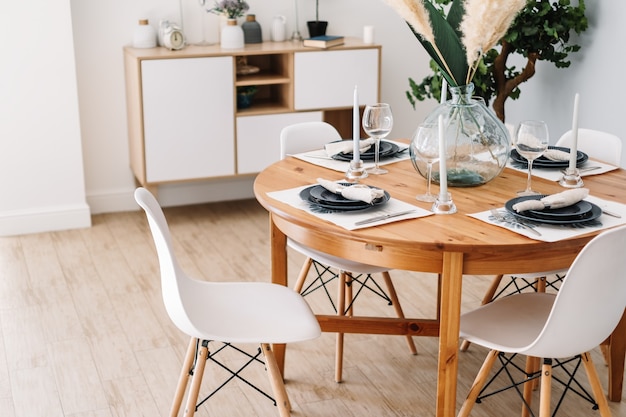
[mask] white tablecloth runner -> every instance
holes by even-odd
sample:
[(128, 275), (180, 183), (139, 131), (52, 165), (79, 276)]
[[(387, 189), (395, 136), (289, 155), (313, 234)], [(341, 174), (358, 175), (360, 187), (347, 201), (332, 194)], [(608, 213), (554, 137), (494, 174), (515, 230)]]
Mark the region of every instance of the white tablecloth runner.
[[(589, 196), (584, 200), (595, 204), (599, 207), (622, 216), (618, 218), (603, 214), (598, 218), (598, 222), (584, 226), (580, 224), (575, 226), (569, 225), (560, 225), (544, 224), (525, 222), (541, 233), (541, 237), (535, 234), (525, 228), (521, 227), (514, 221), (502, 221), (495, 219), (489, 210), (468, 215), (484, 222), (504, 228), (533, 239), (548, 242), (554, 242), (577, 236), (582, 235), (594, 230), (602, 230), (625, 224), (626, 224), (626, 205), (620, 203), (604, 200), (593, 196)], [(501, 213), (506, 213), (506, 209), (502, 207), (498, 209)], [(506, 218), (511, 218), (507, 214)]]
[[(346, 172), (349, 168), (350, 162), (337, 160), (333, 159), (327, 155), (325, 149), (322, 149), (303, 153), (291, 155), (292, 156), (307, 162), (340, 172)], [(379, 161), (379, 165), (385, 165), (405, 160), (410, 158), (408, 149), (409, 145), (405, 143), (393, 141), (386, 141), (395, 144), (404, 152), (399, 152), (391, 157), (383, 158)], [(367, 169), (374, 167), (374, 161), (368, 161), (364, 163), (364, 167)]]
[[(392, 198), (387, 203), (362, 210), (345, 212), (323, 212), (314, 206), (300, 198), (300, 191), (312, 185), (308, 185), (300, 187), (268, 193), (268, 196), (275, 199), (307, 212), (319, 218), (330, 222), (349, 230), (353, 230), (375, 226), (398, 221), (423, 217), (433, 214), (433, 213), (420, 207)], [(415, 211), (404, 215), (362, 225), (355, 225), (356, 222), (385, 214), (390, 214), (402, 212), (408, 210), (415, 210)]]

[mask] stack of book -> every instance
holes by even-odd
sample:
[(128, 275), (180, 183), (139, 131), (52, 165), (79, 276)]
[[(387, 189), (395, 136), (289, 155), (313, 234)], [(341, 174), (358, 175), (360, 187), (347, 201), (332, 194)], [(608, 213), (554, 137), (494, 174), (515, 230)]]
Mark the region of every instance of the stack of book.
[(336, 36), (324, 35), (305, 39), (303, 41), (303, 46), (308, 47), (314, 47), (323, 49), (328, 48), (335, 46), (342, 45), (344, 42), (344, 36)]

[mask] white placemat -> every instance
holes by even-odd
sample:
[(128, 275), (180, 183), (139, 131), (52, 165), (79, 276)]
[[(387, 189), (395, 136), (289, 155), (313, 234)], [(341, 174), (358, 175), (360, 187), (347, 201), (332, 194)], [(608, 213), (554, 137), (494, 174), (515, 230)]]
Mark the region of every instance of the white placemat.
[[(340, 172), (345, 172), (348, 170), (350, 162), (346, 161), (335, 160), (327, 155), (325, 149), (322, 149), (303, 153), (291, 155), (292, 156), (307, 162)], [(400, 148), (400, 151), (391, 157), (381, 158), (378, 165), (385, 165), (405, 160), (410, 158), (408, 149), (409, 145), (405, 143), (393, 141), (386, 141), (395, 144)], [(364, 163), (364, 167), (367, 169), (374, 167), (374, 161), (368, 161)]]
[[(413, 219), (432, 215), (433, 213), (420, 207), (415, 206), (397, 199), (391, 198), (387, 203), (362, 210), (343, 212), (326, 212), (321, 211), (308, 202), (304, 201), (300, 198), (300, 192), (304, 189), (313, 185), (308, 185), (299, 187), (275, 192), (267, 193), (268, 196), (277, 200), (283, 202), (317, 217), (335, 224), (348, 230), (353, 230), (375, 226), (409, 219)], [(391, 214), (403, 212), (410, 210), (414, 211), (400, 216), (394, 217), (363, 225), (356, 225), (357, 222), (385, 214)]]
[[(583, 165), (579, 167), (581, 177), (602, 174), (617, 169), (615, 166), (597, 161), (587, 160)], [(538, 168), (533, 166), (531, 175), (557, 182), (561, 179), (563, 175), (560, 169), (550, 168)], [(510, 159), (509, 160), (506, 167), (522, 172), (527, 173), (528, 169), (524, 167), (519, 167), (521, 166)], [(593, 167), (599, 167), (599, 168), (588, 171), (584, 169)]]
[(589, 196), (584, 200), (595, 204), (601, 208), (621, 216), (621, 218), (617, 218), (604, 213), (599, 217), (597, 222), (591, 222), (587, 225), (581, 224), (573, 225), (561, 225), (543, 224), (528, 222), (524, 222), (542, 235), (540, 237), (531, 231), (519, 225), (511, 214), (508, 214), (503, 206), (497, 210), (505, 215), (505, 221), (495, 219), (490, 210), (472, 214), (470, 216), (490, 224), (504, 228), (533, 239), (548, 242), (554, 242), (585, 234), (591, 231), (602, 230), (625, 224), (626, 224), (626, 205), (619, 203), (601, 199), (593, 196)]

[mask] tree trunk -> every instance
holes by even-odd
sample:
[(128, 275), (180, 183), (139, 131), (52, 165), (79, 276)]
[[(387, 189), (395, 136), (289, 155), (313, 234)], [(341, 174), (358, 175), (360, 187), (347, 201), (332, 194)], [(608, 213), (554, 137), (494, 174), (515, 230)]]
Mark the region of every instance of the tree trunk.
[(493, 68), (497, 94), (494, 100), (493, 108), (498, 118), (504, 123), (505, 117), (504, 105), (506, 100), (515, 88), (532, 77), (535, 73), (535, 64), (539, 56), (537, 52), (529, 52), (527, 55), (527, 61), (526, 65), (520, 74), (510, 79), (506, 79), (506, 62), (513, 49), (508, 42), (502, 40), (502, 48), (500, 54), (495, 58)]

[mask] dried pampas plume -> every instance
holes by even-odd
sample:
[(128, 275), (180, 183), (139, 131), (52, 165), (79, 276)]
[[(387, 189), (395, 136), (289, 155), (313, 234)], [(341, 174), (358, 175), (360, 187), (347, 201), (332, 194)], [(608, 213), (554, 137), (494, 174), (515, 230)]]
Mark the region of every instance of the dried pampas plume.
[(518, 13), (526, 4), (526, 0), (467, 0), (464, 5), (465, 11), (463, 19), (460, 25), (460, 29), (463, 34), (462, 41), (466, 51), (468, 65), (471, 69), (467, 79), (471, 79), (475, 68), (483, 53), (491, 49), (506, 33), (510, 25)]
[(435, 47), (435, 39), (433, 30), (430, 21), (429, 15), (423, 4), (423, 0), (385, 0), (389, 6), (393, 8), (407, 23), (411, 25), (414, 30)]

